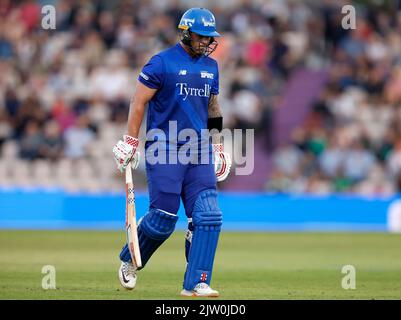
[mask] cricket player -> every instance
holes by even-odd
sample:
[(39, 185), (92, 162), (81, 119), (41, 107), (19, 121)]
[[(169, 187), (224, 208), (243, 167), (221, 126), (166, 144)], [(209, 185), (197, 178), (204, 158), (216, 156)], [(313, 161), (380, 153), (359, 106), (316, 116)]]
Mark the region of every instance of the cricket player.
[[(188, 221), (188, 228), (185, 241), (186, 268), (181, 296), (218, 297), (219, 293), (210, 287), (214, 260), (222, 221), (222, 214), (217, 203), (216, 181), (222, 181), (228, 176), (231, 166), (231, 158), (223, 149), (220, 133), (223, 126), (223, 118), (217, 99), (219, 91), (219, 74), (217, 62), (208, 56), (215, 50), (217, 43), (214, 38), (221, 36), (216, 30), (215, 16), (206, 8), (192, 8), (184, 13), (178, 26), (182, 40), (174, 46), (153, 56), (139, 74), (136, 90), (130, 105), (127, 134), (115, 145), (113, 150), (118, 168), (122, 173), (129, 164), (135, 169), (139, 162), (138, 143), (138, 135), (146, 105), (148, 105), (147, 122), (147, 133), (156, 129), (165, 133), (156, 137), (147, 135), (145, 146), (147, 179), (150, 199), (149, 210), (138, 223), (138, 236), (143, 268), (152, 255), (173, 232), (178, 218), (177, 213), (182, 199)], [(120, 254), (121, 266), (119, 270), (119, 278), (122, 286), (132, 290), (136, 284), (138, 268), (132, 263), (128, 247), (126, 244)], [(187, 139), (180, 138), (180, 131), (192, 128), (199, 138), (194, 149), (193, 140), (190, 150), (198, 151), (189, 156), (190, 162), (182, 163), (170, 155), (180, 155), (180, 147), (188, 143)], [(205, 148), (201, 148), (206, 138), (200, 132), (213, 129), (215, 135), (207, 136), (206, 147), (207, 158), (215, 161), (201, 161)], [(155, 152), (164, 155), (168, 158), (166, 163), (156, 163), (149, 161), (149, 156)], [(179, 135), (171, 135), (171, 128), (176, 128)], [(154, 147), (157, 140), (158, 152)]]

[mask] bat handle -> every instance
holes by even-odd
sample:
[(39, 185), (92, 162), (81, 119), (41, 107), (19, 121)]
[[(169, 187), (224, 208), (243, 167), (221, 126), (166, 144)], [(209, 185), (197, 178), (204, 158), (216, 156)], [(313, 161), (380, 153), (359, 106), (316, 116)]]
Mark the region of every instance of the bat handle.
[(125, 172), (125, 176), (126, 184), (131, 183), (133, 183), (132, 172), (131, 165), (131, 161), (126, 168)]

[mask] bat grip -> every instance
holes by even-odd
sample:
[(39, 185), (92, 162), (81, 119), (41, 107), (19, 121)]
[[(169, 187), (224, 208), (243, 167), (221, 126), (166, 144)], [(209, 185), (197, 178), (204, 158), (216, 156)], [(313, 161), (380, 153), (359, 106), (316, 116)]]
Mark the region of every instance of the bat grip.
[(130, 162), (126, 168), (125, 172), (125, 176), (126, 184), (131, 183), (133, 183), (132, 175), (131, 162)]

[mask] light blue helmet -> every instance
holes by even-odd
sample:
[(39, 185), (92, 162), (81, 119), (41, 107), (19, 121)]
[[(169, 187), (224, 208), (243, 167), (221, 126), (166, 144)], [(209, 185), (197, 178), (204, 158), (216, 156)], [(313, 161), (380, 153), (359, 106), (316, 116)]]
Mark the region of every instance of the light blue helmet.
[(219, 37), (220, 35), (216, 30), (216, 23), (215, 18), (212, 12), (207, 9), (203, 8), (191, 8), (184, 13), (179, 23), (178, 28), (182, 30), (187, 30), (194, 33), (198, 34), (202, 36)]

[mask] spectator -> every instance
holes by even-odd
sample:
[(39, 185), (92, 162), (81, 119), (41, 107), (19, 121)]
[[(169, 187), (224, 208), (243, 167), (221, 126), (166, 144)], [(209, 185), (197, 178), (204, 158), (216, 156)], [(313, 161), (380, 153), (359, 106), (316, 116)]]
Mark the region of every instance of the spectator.
[(42, 136), (38, 122), (34, 120), (29, 120), (24, 128), (20, 141), (20, 157), (24, 159), (30, 160), (34, 160), (39, 158), (40, 154), (40, 147), (43, 142), (43, 136)]
[(88, 148), (90, 144), (94, 141), (95, 137), (94, 133), (89, 127), (89, 121), (87, 115), (80, 115), (77, 119), (74, 125), (66, 130), (64, 133), (65, 149), (65, 156), (69, 158), (74, 159), (84, 158), (87, 154)]
[(360, 141), (355, 141), (351, 146), (344, 154), (344, 162), (343, 166), (344, 170), (344, 176), (349, 179), (353, 182), (358, 182), (362, 180), (367, 177), (370, 170), (375, 162), (375, 158), (373, 154), (367, 150), (364, 149)]
[(52, 120), (45, 124), (43, 135), (43, 139), (41, 144), (39, 147), (39, 153), (41, 158), (48, 159), (54, 161), (60, 160), (62, 155), (63, 147), (63, 142), (60, 128), (57, 122)]

